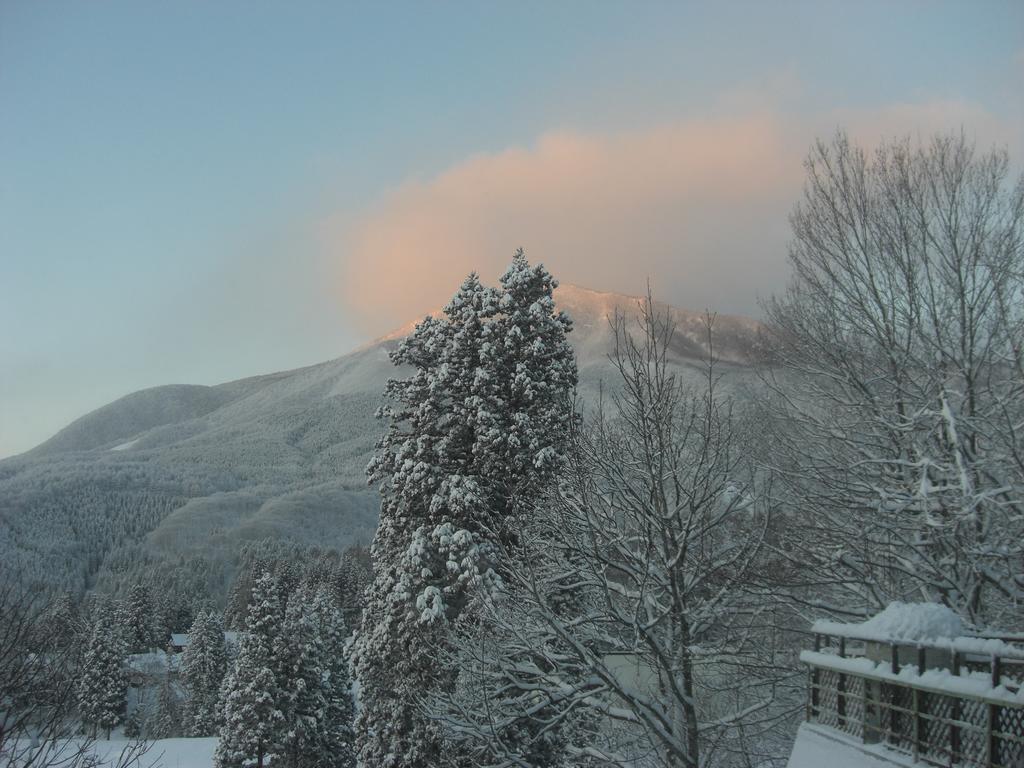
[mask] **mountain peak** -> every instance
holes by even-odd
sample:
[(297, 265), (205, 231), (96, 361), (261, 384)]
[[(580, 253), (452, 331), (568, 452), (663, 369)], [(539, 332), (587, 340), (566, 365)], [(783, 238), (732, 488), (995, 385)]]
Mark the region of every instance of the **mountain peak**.
[[(567, 313), (574, 322), (573, 343), (579, 354), (584, 356), (591, 347), (607, 345), (610, 332), (608, 323), (618, 312), (628, 318), (635, 317), (646, 298), (642, 296), (597, 290), (571, 283), (560, 283), (554, 292), (556, 306)], [(740, 315), (715, 314), (716, 352), (722, 359), (730, 362), (747, 363), (751, 361), (755, 340), (762, 327), (759, 321)], [(680, 355), (698, 357), (706, 353), (703, 329), (705, 310), (683, 309), (655, 300), (658, 310), (668, 312), (676, 324), (678, 335), (690, 341), (680, 346)], [(438, 316), (443, 310), (436, 308), (359, 347), (357, 351), (361, 352), (407, 337), (425, 316)]]

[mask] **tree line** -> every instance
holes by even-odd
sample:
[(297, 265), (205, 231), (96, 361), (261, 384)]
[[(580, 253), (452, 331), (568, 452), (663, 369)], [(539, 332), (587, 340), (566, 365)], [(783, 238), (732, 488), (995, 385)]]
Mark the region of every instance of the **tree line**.
[[(0, 765), (22, 768), (30, 766), (88, 766), (93, 759), (91, 745), (119, 728), (129, 740), (120, 760), (124, 766), (140, 764), (153, 738), (219, 736), (218, 765), (226, 767), (264, 761), (273, 753), (276, 764), (351, 766), (352, 705), (345, 642), (348, 635), (346, 616), (357, 612), (366, 554), (356, 548), (340, 555), (262, 545), (253, 547), (231, 593), (249, 601), (236, 620), (238, 643), (229, 642), (223, 613), (207, 604), (190, 613), (193, 618), (172, 628), (187, 631), (188, 641), (183, 650), (169, 648), (165, 622), (178, 620), (161, 611), (161, 601), (148, 586), (136, 584), (123, 601), (96, 594), (82, 604), (65, 595), (52, 597), (5, 571), (0, 592), (0, 614), (4, 619), (0, 639)], [(263, 726), (264, 704), (270, 704), (274, 717)], [(296, 557), (277, 559), (285, 550)], [(254, 742), (252, 733), (264, 733)]]

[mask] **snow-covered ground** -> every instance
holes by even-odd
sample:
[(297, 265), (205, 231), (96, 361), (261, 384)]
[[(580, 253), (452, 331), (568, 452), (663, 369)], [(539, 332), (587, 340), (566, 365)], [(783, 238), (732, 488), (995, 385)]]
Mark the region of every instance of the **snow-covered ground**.
[(206, 738), (177, 738), (154, 741), (143, 763), (152, 764), (154, 768), (212, 768), (214, 753), (218, 740), (215, 736)]
[(912, 766), (914, 762), (908, 757), (876, 745), (863, 745), (837, 732), (818, 728), (812, 724), (804, 723), (800, 727), (787, 768), (886, 768)]
[[(153, 741), (149, 749), (139, 762), (140, 768), (212, 768), (214, 751), (218, 740), (215, 736), (207, 738), (177, 738)], [(130, 742), (116, 737), (110, 741), (101, 739), (95, 742), (93, 752), (100, 760), (98, 767), (116, 765), (119, 756)]]

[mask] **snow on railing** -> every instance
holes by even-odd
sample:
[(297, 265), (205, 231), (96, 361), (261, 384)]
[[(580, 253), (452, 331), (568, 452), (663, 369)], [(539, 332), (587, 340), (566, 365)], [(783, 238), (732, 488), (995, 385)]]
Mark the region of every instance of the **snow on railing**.
[(916, 640), (885, 638), (855, 630), (848, 635), (838, 630), (852, 627), (819, 622), (813, 626), (814, 650), (801, 653), (801, 661), (810, 666), (807, 720), (829, 726), (870, 743), (880, 743), (934, 765), (992, 768), (1024, 768), (1024, 652), (1019, 647), (988, 638), (968, 637)]
[(885, 616), (885, 611), (877, 617), (861, 624), (850, 624), (821, 620), (813, 623), (811, 633), (904, 647), (919, 647), (968, 655), (997, 656), (1004, 659), (1024, 660), (1024, 646), (1018, 636), (982, 636), (953, 633), (944, 636), (941, 631), (909, 633), (905, 635), (892, 631), (893, 627), (876, 621)]

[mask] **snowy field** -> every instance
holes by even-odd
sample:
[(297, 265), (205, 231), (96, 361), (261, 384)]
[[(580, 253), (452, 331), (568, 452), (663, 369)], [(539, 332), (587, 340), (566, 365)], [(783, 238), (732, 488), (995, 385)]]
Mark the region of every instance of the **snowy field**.
[[(150, 766), (154, 768), (212, 768), (214, 753), (218, 740), (215, 736), (205, 738), (176, 738), (155, 741), (142, 761), (142, 766)], [(110, 742), (113, 746), (112, 753), (115, 759), (120, 750), (117, 742)]]
[[(155, 741), (150, 743), (150, 748), (138, 763), (139, 768), (212, 768), (214, 751), (218, 740), (215, 736), (206, 738), (175, 738)], [(129, 742), (116, 737), (109, 741), (101, 739), (94, 743), (93, 752), (99, 760), (96, 767), (116, 765), (119, 757)]]

